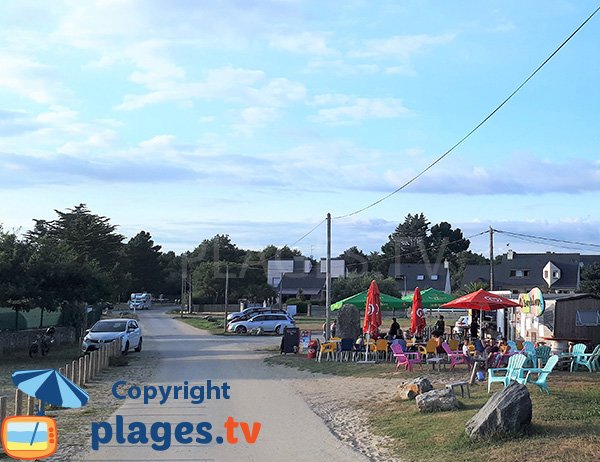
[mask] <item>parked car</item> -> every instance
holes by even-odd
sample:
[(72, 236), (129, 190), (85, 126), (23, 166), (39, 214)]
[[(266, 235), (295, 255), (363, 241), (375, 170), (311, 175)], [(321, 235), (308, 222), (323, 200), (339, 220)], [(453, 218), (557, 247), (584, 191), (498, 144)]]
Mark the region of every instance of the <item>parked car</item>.
[(282, 334), (285, 327), (295, 327), (295, 322), (293, 318), (286, 314), (280, 313), (267, 313), (255, 316), (248, 320), (239, 321), (235, 320), (229, 323), (227, 327), (227, 332), (234, 332), (238, 334), (244, 334), (255, 329), (260, 329), (261, 332), (273, 332), (278, 335)]
[(137, 353), (142, 350), (142, 330), (137, 320), (124, 318), (117, 319), (111, 319), (101, 320), (97, 322), (87, 331), (82, 343), (82, 352), (85, 353), (102, 348), (104, 344), (110, 343), (121, 337), (123, 355), (127, 353), (133, 347)]
[(456, 321), (453, 329), (453, 333), (459, 335), (461, 335), (469, 328), (470, 324), (469, 320), (469, 316), (460, 316), (458, 320)]
[(268, 307), (254, 307), (252, 308), (247, 308), (238, 312), (229, 313), (227, 316), (227, 321), (229, 322), (234, 320), (249, 319), (259, 314), (272, 313), (285, 314), (286, 312), (280, 309)]

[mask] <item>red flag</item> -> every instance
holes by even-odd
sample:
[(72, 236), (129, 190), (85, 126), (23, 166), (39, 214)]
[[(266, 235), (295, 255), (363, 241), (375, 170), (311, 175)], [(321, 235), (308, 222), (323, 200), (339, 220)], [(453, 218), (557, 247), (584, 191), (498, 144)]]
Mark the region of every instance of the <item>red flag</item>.
[(366, 301), (364, 322), (363, 327), (363, 333), (372, 335), (373, 333), (377, 332), (382, 323), (382, 320), (380, 304), (380, 291), (374, 279), (370, 285), (367, 295)]
[(413, 334), (420, 333), (425, 326), (426, 322), (422, 305), (422, 297), (420, 291), (418, 287), (416, 287), (413, 295), (413, 299), (411, 315), (411, 331)]

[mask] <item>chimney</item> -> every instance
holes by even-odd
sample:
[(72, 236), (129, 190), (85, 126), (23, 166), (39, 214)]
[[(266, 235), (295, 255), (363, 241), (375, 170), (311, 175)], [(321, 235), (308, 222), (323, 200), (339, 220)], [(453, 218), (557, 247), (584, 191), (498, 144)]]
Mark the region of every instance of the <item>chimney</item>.
[(509, 249), (507, 253), (507, 260), (513, 260), (514, 258), (514, 254), (515, 254), (513, 250)]

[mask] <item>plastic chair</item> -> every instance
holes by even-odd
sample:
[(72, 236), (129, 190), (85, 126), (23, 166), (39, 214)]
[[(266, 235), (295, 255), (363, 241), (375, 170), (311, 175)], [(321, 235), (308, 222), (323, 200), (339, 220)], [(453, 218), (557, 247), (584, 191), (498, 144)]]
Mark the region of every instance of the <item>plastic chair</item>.
[(326, 342), (322, 344), (321, 345), (317, 359), (318, 362), (321, 362), (323, 353), (327, 355), (326, 356), (327, 360), (329, 360), (331, 354), (331, 357), (335, 357), (337, 350), (337, 343)]
[[(544, 368), (521, 369), (521, 373), (525, 372), (525, 374), (517, 378), (518, 382), (525, 385), (529, 383), (536, 385), (543, 391), (548, 394), (549, 394), (547, 383), (547, 379), (550, 373), (558, 362), (559, 358), (557, 355), (552, 355), (548, 360)], [(538, 374), (538, 378), (534, 381), (530, 381), (531, 374)]]
[(466, 364), (470, 368), (471, 366), (467, 360), (461, 352), (459, 353), (451, 350), (450, 346), (446, 342), (442, 342), (442, 347), (446, 353), (450, 361), (450, 365), (451, 371), (455, 365)]
[(578, 365), (582, 365), (580, 357), (582, 358), (585, 353), (586, 348), (585, 344), (580, 343), (574, 345), (571, 353), (573, 358), (571, 362), (570, 368), (570, 372), (573, 372), (575, 365), (575, 369), (576, 371)]
[(426, 354), (428, 355), (437, 353), (437, 341), (433, 338), (428, 340), (425, 346)]
[(388, 357), (389, 345), (388, 341), (384, 339), (378, 339), (375, 343), (375, 352), (378, 358), (382, 360), (382, 357), (387, 360)]
[(551, 354), (551, 349), (549, 346), (543, 345), (536, 348), (536, 355), (539, 363), (540, 361), (543, 368), (549, 359)]
[(600, 355), (600, 344), (595, 347), (592, 353), (582, 353), (573, 358), (575, 365), (575, 369), (580, 365), (586, 367), (591, 373), (600, 369), (599, 365)]
[[(495, 382), (503, 383), (505, 387), (509, 385), (512, 380), (516, 380), (519, 377), (520, 371), (527, 359), (526, 355), (521, 354), (517, 354), (510, 357), (506, 368), (494, 368), (488, 369), (488, 394), (491, 390), (491, 384)], [(505, 373), (502, 375), (499, 373)]]
[(350, 338), (345, 338), (340, 341), (338, 350), (337, 351), (337, 358), (340, 362), (345, 360), (350, 361), (351, 358), (354, 359), (354, 339)]
[(447, 342), (451, 350), (455, 352), (458, 352), (459, 348), (459, 344), (458, 340), (454, 339), (449, 339), (448, 342)]
[(526, 341), (524, 342), (523, 343), (523, 349), (527, 357), (527, 362), (530, 363), (533, 368), (537, 367), (537, 356), (534, 344), (530, 341)]
[(397, 360), (396, 369), (400, 368), (400, 365), (404, 365), (407, 371), (412, 371), (413, 364), (419, 364), (422, 368), (420, 353), (416, 352), (405, 353), (402, 348), (399, 344), (392, 344), (391, 348), (394, 355)]

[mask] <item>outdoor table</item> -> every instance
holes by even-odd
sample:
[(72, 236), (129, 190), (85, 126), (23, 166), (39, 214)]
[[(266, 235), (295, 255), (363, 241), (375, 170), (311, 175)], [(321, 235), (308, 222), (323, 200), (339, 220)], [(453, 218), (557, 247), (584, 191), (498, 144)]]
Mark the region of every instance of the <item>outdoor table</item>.
[[(445, 358), (439, 357), (433, 357), (431, 358), (427, 358), (425, 363), (433, 365), (432, 366), (432, 370), (435, 371), (436, 365), (437, 365), (438, 372), (441, 372), (440, 365), (444, 359)], [(444, 365), (445, 367), (445, 362)]]

